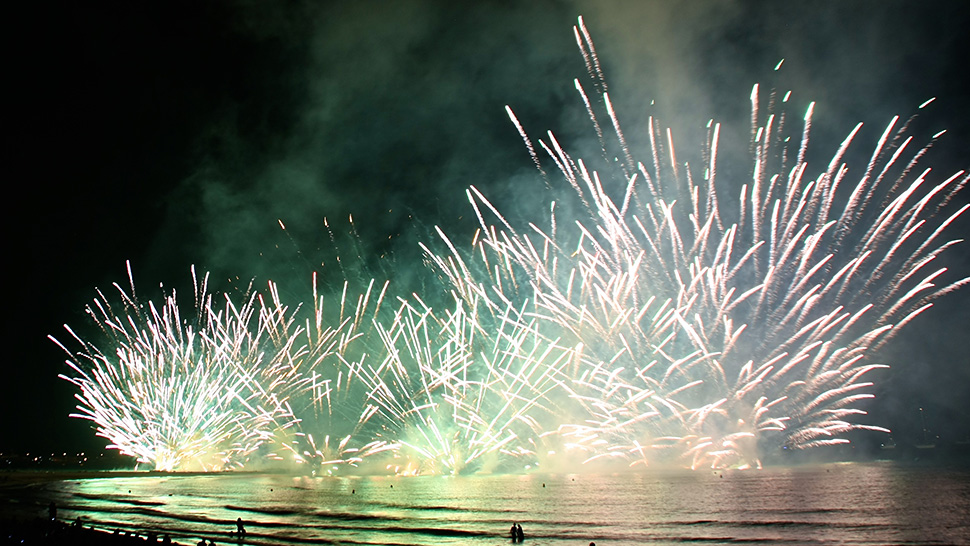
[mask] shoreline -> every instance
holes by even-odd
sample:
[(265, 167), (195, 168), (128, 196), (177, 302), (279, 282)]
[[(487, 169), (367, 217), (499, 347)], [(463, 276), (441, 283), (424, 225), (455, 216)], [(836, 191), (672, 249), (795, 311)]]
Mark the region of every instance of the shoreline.
[(72, 524), (59, 520), (52, 521), (45, 518), (17, 519), (18, 518), (0, 517), (0, 544), (25, 544), (55, 546), (80, 546), (111, 545), (124, 546), (128, 545), (163, 544), (190, 546), (196, 543), (192, 538), (152, 532), (143, 532), (139, 533), (126, 531), (101, 529), (91, 526), (84, 526), (76, 523)]
[[(168, 533), (172, 543), (193, 546), (204, 536), (206, 543), (259, 545), (344, 544), (496, 544), (512, 520), (522, 523), (529, 543), (570, 544), (577, 538), (632, 546), (669, 538), (671, 542), (720, 541), (727, 536), (769, 544), (793, 544), (834, 537), (862, 544), (885, 544), (909, 533), (921, 533), (938, 543), (966, 543), (955, 539), (967, 490), (967, 467), (944, 469), (890, 463), (821, 465), (789, 471), (726, 472), (712, 476), (709, 472), (637, 473), (635, 480), (624, 474), (534, 476), (528, 480), (512, 474), (483, 479), (469, 478), (379, 480), (337, 483), (330, 480), (260, 480), (253, 486), (247, 476), (198, 477), (180, 481), (154, 478), (136, 489), (138, 479), (83, 481), (79, 485), (23, 487), (18, 506), (32, 511), (16, 515), (0, 506), (4, 544), (115, 543), (115, 529), (138, 534), (143, 545), (149, 532)], [(68, 523), (80, 515), (84, 528), (98, 528), (97, 538), (65, 536), (65, 524), (50, 524), (49, 511)], [(230, 535), (240, 518), (249, 533), (241, 540)], [(914, 509), (932, 515), (915, 527), (910, 523)], [(858, 521), (870, 521), (874, 514), (886, 519), (881, 526), (859, 526)], [(738, 499), (745, 500), (745, 513), (736, 511)], [(805, 491), (818, 494), (807, 501)], [(177, 495), (166, 501), (170, 489)], [(130, 481), (133, 493), (125, 495)], [(64, 475), (45, 472), (44, 477)]]
[(74, 481), (88, 479), (158, 477), (181, 477), (208, 476), (228, 474), (240, 475), (253, 474), (266, 474), (266, 472), (244, 471), (198, 472), (178, 472), (127, 470), (7, 470), (0, 473), (0, 491), (6, 488), (13, 488), (59, 481)]

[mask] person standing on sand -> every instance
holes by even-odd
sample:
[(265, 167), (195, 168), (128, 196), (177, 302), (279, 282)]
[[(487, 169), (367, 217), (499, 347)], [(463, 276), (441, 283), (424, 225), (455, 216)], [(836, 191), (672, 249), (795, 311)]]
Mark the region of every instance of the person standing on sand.
[(524, 541), (524, 533), (522, 528), (521, 525), (520, 525), (516, 523), (516, 533), (518, 541), (520, 542)]
[(243, 523), (244, 522), (240, 519), (242, 518), (237, 518), (237, 523), (236, 521), (237, 529), (237, 533), (241, 538), (246, 532)]
[(512, 542), (516, 542), (518, 536), (517, 531), (517, 524), (513, 523), (510, 529), (510, 536), (512, 540)]

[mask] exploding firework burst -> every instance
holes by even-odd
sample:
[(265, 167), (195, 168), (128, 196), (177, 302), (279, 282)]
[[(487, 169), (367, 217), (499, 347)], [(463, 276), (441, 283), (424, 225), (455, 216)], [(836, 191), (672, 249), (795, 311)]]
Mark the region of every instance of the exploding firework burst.
[(503, 470), (535, 464), (537, 442), (552, 419), (549, 393), (558, 389), (565, 378), (563, 370), (571, 354), (537, 333), (534, 323), (520, 323), (521, 313), (504, 312), (497, 314), (478, 297), (466, 301), (460, 300), (440, 318), (430, 307), (417, 308), (405, 300), (389, 328), (377, 325), (385, 345), (385, 356), (380, 365), (361, 374), (369, 385), (372, 429), (382, 436), (389, 435), (398, 446), (396, 460), (391, 463), (397, 473), (441, 473), (454, 474), (470, 470)]
[(99, 434), (112, 442), (111, 446), (159, 470), (208, 470), (238, 467), (268, 438), (272, 429), (290, 424), (293, 418), (283, 407), (265, 404), (253, 374), (262, 359), (258, 338), (248, 328), (256, 311), (253, 298), (238, 308), (228, 300), (220, 308), (207, 291), (206, 279), (195, 283), (197, 316), (190, 323), (182, 319), (175, 292), (166, 297), (160, 309), (152, 302), (142, 306), (134, 295), (133, 283), (130, 292), (117, 285), (122, 308), (117, 311), (103, 293), (86, 309), (103, 334), (105, 350), (83, 340), (66, 328), (82, 348), (72, 352), (58, 342), (72, 358), (67, 363), (77, 376), (61, 376), (80, 387), (78, 413), (73, 416), (92, 420)]
[[(383, 447), (377, 442), (353, 443), (354, 420), (348, 417), (354, 401), (364, 399), (354, 388), (356, 343), (365, 337), (360, 331), (365, 310), (378, 311), (384, 292), (374, 293), (372, 282), (354, 305), (348, 305), (346, 285), (336, 314), (325, 314), (324, 298), (315, 292), (308, 318), (300, 322), (301, 309), (289, 310), (281, 301), (275, 284), (269, 283), (266, 296), (252, 290), (241, 305), (224, 295), (222, 305), (208, 290), (208, 278), (195, 279), (195, 317), (183, 318), (175, 291), (166, 296), (161, 306), (140, 303), (136, 296), (129, 266), (130, 291), (117, 286), (119, 305), (102, 293), (86, 310), (103, 333), (101, 346), (84, 341), (68, 327), (64, 327), (82, 348), (72, 351), (52, 337), (72, 358), (66, 362), (76, 375), (63, 377), (80, 388), (78, 413), (73, 416), (91, 420), (100, 435), (112, 441), (112, 447), (158, 470), (220, 470), (289, 459), (318, 467), (360, 462), (362, 456)], [(316, 442), (313, 432), (321, 432), (322, 442)]]
[(364, 384), (359, 381), (359, 372), (367, 359), (372, 316), (379, 316), (388, 285), (377, 287), (373, 279), (362, 292), (353, 297), (348, 283), (344, 283), (337, 308), (332, 311), (326, 303), (327, 299), (319, 293), (314, 275), (312, 305), (304, 312), (301, 305), (291, 311), (282, 301), (274, 282), (268, 285), (268, 298), (258, 297), (260, 312), (259, 330), (264, 336), (265, 364), (257, 368), (257, 383), (261, 388), (261, 394), (275, 405), (281, 405), (295, 418), (294, 427), (277, 427), (273, 435), (283, 452), (270, 455), (275, 460), (285, 460), (287, 455), (294, 461), (331, 475), (346, 465), (355, 466), (367, 455), (381, 452), (389, 447), (380, 440), (359, 442), (359, 428), (367, 418), (364, 404)]
[[(865, 413), (858, 402), (872, 397), (868, 372), (886, 366), (873, 362), (874, 352), (931, 305), (932, 300), (968, 282), (945, 280), (946, 268), (934, 267), (937, 256), (960, 241), (945, 239), (944, 232), (968, 206), (950, 212), (946, 205), (968, 180), (964, 171), (931, 183), (930, 169), (917, 166), (928, 147), (916, 150), (896, 117), (888, 124), (863, 171), (853, 177), (844, 158), (861, 124), (846, 138), (824, 171), (810, 179), (806, 159), (813, 107), (807, 108), (798, 149), (792, 151), (784, 114), (759, 111), (759, 86), (752, 89), (752, 175), (728, 208), (720, 202), (717, 162), (720, 125), (711, 124), (703, 175), (698, 181), (688, 164), (677, 165), (672, 132), (650, 119), (648, 164), (635, 161), (611, 104), (591, 39), (580, 21), (575, 33), (619, 149), (615, 171), (603, 177), (564, 151), (552, 133), (538, 143), (575, 193), (587, 216), (564, 226), (552, 210), (546, 231), (533, 224), (517, 231), (475, 187), (468, 192), (482, 231), (464, 257), (445, 236), (452, 262), (436, 261), (462, 296), (533, 302), (525, 313), (548, 338), (583, 348), (583, 366), (563, 387), (580, 409), (577, 423), (564, 423), (558, 431), (588, 452), (587, 462), (604, 457), (640, 462), (674, 457), (693, 466), (759, 465), (761, 450), (774, 447), (804, 448), (845, 442), (844, 433), (859, 429), (886, 430), (852, 421)], [(608, 146), (594, 104), (579, 81), (575, 83), (606, 153)], [(545, 172), (532, 142), (510, 109), (509, 114), (543, 176)]]
[(969, 179), (963, 171), (939, 180), (919, 164), (927, 147), (917, 148), (899, 119), (892, 119), (862, 168), (845, 159), (860, 127), (852, 131), (820, 174), (812, 176), (806, 159), (813, 107), (794, 125), (783, 112), (762, 111), (759, 85), (752, 90), (751, 165), (747, 181), (729, 198), (717, 170), (721, 125), (711, 123), (701, 170), (677, 162), (672, 131), (649, 119), (647, 162), (635, 161), (610, 99), (591, 39), (581, 21), (574, 31), (596, 91), (591, 95), (575, 82), (600, 141), (607, 168), (597, 170), (566, 152), (551, 132), (535, 146), (512, 112), (508, 112), (543, 178), (550, 161), (569, 188), (552, 204), (548, 218), (524, 222), (508, 219), (475, 187), (466, 192), (481, 227), (469, 246), (457, 245), (439, 228), (442, 251), (422, 244), (433, 277), (446, 280), (445, 298), (425, 294), (387, 299), (389, 287), (371, 282), (357, 294), (345, 283), (337, 306), (328, 307), (314, 285), (312, 305), (286, 306), (272, 282), (265, 292), (252, 291), (239, 303), (209, 294), (206, 281), (196, 282), (195, 317), (184, 321), (173, 292), (160, 306), (139, 304), (133, 290), (120, 289), (117, 310), (102, 293), (88, 311), (102, 332), (103, 344), (87, 343), (68, 329), (82, 349), (67, 350), (80, 413), (120, 450), (160, 469), (222, 469), (287, 459), (325, 473), (370, 461), (401, 474), (510, 470), (546, 464), (648, 464), (671, 461), (693, 467), (758, 466), (766, 450), (845, 443), (850, 430), (886, 430), (864, 423), (864, 401), (872, 397), (871, 372), (886, 365), (875, 359), (877, 350), (945, 293), (968, 283), (967, 279), (950, 280), (938, 257), (959, 242), (946, 237), (947, 228), (967, 209), (950, 204)]

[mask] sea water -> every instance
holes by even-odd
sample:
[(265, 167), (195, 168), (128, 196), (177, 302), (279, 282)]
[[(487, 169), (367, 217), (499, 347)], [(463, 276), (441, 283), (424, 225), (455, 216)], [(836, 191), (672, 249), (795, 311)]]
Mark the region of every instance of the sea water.
[(527, 545), (583, 545), (595, 540), (596, 545), (757, 543), (763, 545), (800, 544), (970, 544), (970, 469), (903, 466), (895, 463), (855, 463), (739, 471), (646, 471), (605, 475), (546, 474), (445, 477), (318, 477), (241, 473), (131, 477), (99, 477), (39, 484), (21, 492), (20, 506), (44, 512), (49, 501), (57, 502), (60, 518), (72, 520), (79, 515), (88, 527), (169, 533), (178, 544), (194, 544), (202, 537), (224, 544), (233, 544), (237, 517), (245, 523), (245, 544), (493, 545), (510, 543), (508, 532), (513, 522), (522, 525)]

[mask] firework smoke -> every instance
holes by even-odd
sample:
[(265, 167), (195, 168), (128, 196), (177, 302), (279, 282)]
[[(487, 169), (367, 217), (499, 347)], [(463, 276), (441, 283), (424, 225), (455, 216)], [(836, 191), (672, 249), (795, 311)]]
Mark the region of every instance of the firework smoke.
[(759, 467), (766, 452), (845, 443), (848, 431), (885, 429), (865, 424), (865, 401), (872, 397), (872, 371), (886, 367), (876, 352), (942, 295), (967, 283), (937, 265), (939, 256), (959, 242), (946, 237), (947, 228), (966, 210), (949, 204), (969, 179), (963, 171), (941, 178), (919, 164), (928, 146), (917, 147), (898, 118), (891, 119), (867, 161), (857, 166), (846, 158), (860, 127), (851, 132), (824, 168), (814, 176), (806, 159), (813, 107), (797, 122), (784, 113), (788, 98), (753, 87), (749, 178), (736, 195), (725, 195), (717, 172), (722, 126), (712, 122), (701, 167), (678, 163), (672, 131), (649, 119), (646, 161), (636, 160), (610, 99), (593, 43), (581, 20), (575, 31), (595, 92), (575, 83), (600, 142), (603, 156), (586, 162), (567, 153), (551, 132), (535, 144), (509, 108), (508, 113), (547, 185), (555, 186), (547, 172), (560, 172), (565, 196), (550, 204), (549, 217), (521, 222), (507, 218), (474, 186), (466, 193), (481, 228), (469, 245), (458, 244), (439, 228), (439, 243), (422, 245), (433, 278), (445, 279), (446, 297), (413, 294), (385, 301), (389, 288), (370, 282), (355, 301), (345, 284), (338, 312), (324, 312), (324, 299), (314, 290), (312, 306), (286, 307), (271, 282), (265, 295), (253, 291), (242, 304), (220, 303), (197, 281), (195, 319), (182, 321), (174, 292), (158, 310), (119, 288), (121, 308), (115, 311), (101, 293), (89, 312), (103, 332), (105, 349), (77, 338), (83, 349), (70, 352), (71, 382), (81, 388), (79, 412), (120, 450), (160, 469), (229, 468), (284, 458), (325, 470), (370, 461), (400, 474), (511, 470), (552, 464), (633, 465), (667, 462), (693, 467)]
[[(468, 195), (481, 225), (481, 235), (464, 260), (454, 251), (455, 266), (440, 263), (459, 293), (534, 303), (523, 315), (535, 319), (544, 335), (584, 349), (584, 368), (563, 387), (583, 410), (581, 423), (563, 425), (561, 432), (588, 447), (592, 457), (620, 457), (635, 463), (671, 455), (691, 466), (759, 465), (762, 449), (801, 448), (847, 442), (843, 433), (859, 429), (886, 430), (854, 422), (862, 400), (871, 398), (869, 372), (885, 366), (873, 361), (874, 352), (931, 305), (932, 300), (966, 283), (967, 279), (946, 281), (946, 268), (933, 266), (937, 256), (960, 241), (945, 239), (945, 230), (968, 206), (952, 211), (945, 206), (968, 181), (964, 171), (934, 182), (919, 162), (929, 145), (917, 150), (897, 117), (888, 124), (867, 165), (853, 176), (844, 158), (861, 124), (847, 137), (823, 172), (810, 179), (805, 156), (811, 127), (812, 105), (793, 139), (784, 113), (759, 111), (760, 87), (752, 89), (752, 176), (727, 208), (717, 192), (717, 157), (721, 126), (712, 124), (701, 177), (677, 163), (672, 132), (650, 119), (648, 162), (635, 162), (611, 103), (591, 40), (581, 21), (574, 32), (615, 142), (607, 142), (593, 99), (575, 82), (601, 143), (605, 162), (615, 170), (603, 176), (563, 150), (552, 133), (539, 143), (586, 211), (586, 216), (568, 224), (555, 216), (555, 202), (545, 232), (532, 223), (518, 231), (473, 187)], [(534, 146), (510, 108), (508, 112), (540, 171), (545, 174)]]

